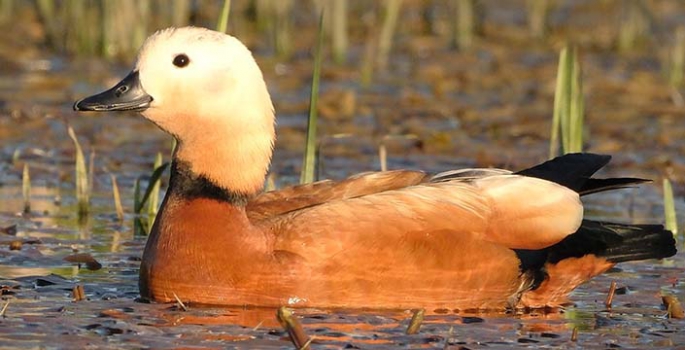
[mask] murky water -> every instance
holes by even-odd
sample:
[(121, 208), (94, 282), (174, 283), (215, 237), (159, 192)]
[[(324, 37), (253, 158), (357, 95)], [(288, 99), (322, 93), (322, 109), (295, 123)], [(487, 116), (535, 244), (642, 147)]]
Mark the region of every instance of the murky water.
[[(0, 228), (8, 233), (0, 233), (0, 308), (6, 306), (0, 325), (0, 347), (39, 348), (287, 348), (291, 346), (284, 330), (276, 323), (275, 310), (196, 308), (184, 312), (175, 306), (137, 303), (137, 270), (146, 237), (133, 234), (133, 184), (137, 178), (149, 175), (158, 151), (168, 160), (172, 140), (136, 115), (78, 115), (70, 110), (74, 98), (100, 90), (125, 74), (126, 68), (91, 60), (67, 59), (36, 49), (13, 58), (4, 44), (0, 57), (13, 65), (0, 69)], [(325, 65), (321, 106), (322, 160), (321, 177), (340, 178), (355, 172), (378, 169), (378, 144), (387, 145), (389, 168), (419, 168), (434, 172), (466, 166), (497, 166), (518, 169), (544, 160), (547, 155), (557, 51), (532, 42), (514, 30), (517, 21), (494, 10), (489, 12), (507, 31), (493, 24), (485, 28), (488, 39), (471, 52), (459, 53), (448, 49), (435, 36), (400, 36), (390, 65), (391, 73), (377, 73), (372, 87), (360, 88), (357, 57), (348, 66)], [(673, 294), (685, 301), (683, 237), (679, 237), (680, 254), (667, 260), (625, 263), (574, 291), (574, 305), (561, 312), (516, 315), (429, 313), (418, 335), (404, 335), (411, 311), (300, 310), (296, 312), (316, 348), (502, 348), (520, 347), (551, 348), (675, 348), (685, 343), (685, 321), (667, 319), (660, 294)], [(655, 182), (638, 188), (586, 198), (589, 217), (624, 222), (662, 222), (661, 178), (667, 173), (673, 181), (682, 228), (685, 215), (685, 109), (677, 104), (678, 92), (666, 86), (656, 52), (619, 56), (608, 50), (598, 17), (588, 16), (586, 22), (553, 18), (558, 25), (578, 24), (585, 79), (589, 151), (616, 155), (604, 174), (653, 178)], [(298, 178), (304, 135), (311, 62), (306, 54), (309, 43), (300, 43), (297, 59), (281, 62), (259, 56), (279, 113), (279, 138), (272, 168), (278, 185), (293, 183)], [(91, 216), (85, 222), (77, 220), (73, 182), (74, 147), (66, 132), (66, 124), (72, 125), (87, 152), (94, 152), (94, 180)], [(24, 163), (29, 165), (32, 185), (30, 214), (23, 214), (21, 178)], [(116, 218), (110, 174), (116, 176), (126, 214), (122, 222)], [(103, 266), (95, 270), (64, 259), (77, 253), (88, 253)], [(604, 308), (604, 300), (612, 280), (620, 287), (610, 312)], [(83, 285), (87, 300), (72, 302), (72, 288)], [(599, 26), (597, 38), (588, 37), (591, 26)], [(572, 340), (573, 329), (577, 329), (577, 340)]]

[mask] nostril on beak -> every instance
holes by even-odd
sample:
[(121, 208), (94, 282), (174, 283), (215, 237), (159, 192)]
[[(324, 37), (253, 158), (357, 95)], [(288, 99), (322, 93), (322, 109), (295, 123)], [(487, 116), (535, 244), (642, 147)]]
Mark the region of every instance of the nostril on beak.
[(123, 85), (116, 89), (115, 94), (118, 97), (120, 97), (129, 90), (128, 86), (124, 85)]

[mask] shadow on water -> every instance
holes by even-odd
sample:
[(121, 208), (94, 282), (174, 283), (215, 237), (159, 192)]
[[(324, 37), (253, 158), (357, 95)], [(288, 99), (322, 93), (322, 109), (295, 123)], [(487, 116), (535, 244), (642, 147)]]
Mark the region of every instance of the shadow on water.
[[(168, 160), (172, 141), (152, 125), (134, 116), (78, 116), (69, 110), (75, 97), (97, 90), (123, 76), (127, 69), (92, 59), (67, 60), (36, 49), (37, 44), (11, 57), (0, 51), (1, 62), (12, 62), (0, 74), (0, 245), (0, 308), (5, 307), (0, 323), (0, 347), (132, 348), (223, 347), (280, 348), (291, 346), (286, 334), (275, 319), (275, 310), (252, 308), (202, 308), (191, 305), (187, 312), (172, 305), (138, 303), (137, 272), (146, 237), (133, 234), (133, 185), (142, 174), (149, 174), (158, 151)], [(323, 158), (322, 177), (340, 178), (356, 172), (378, 169), (378, 144), (386, 142), (389, 168), (419, 168), (434, 172), (467, 166), (497, 166), (518, 169), (546, 158), (557, 50), (543, 50), (536, 42), (510, 46), (505, 42), (518, 34), (501, 31), (516, 26), (510, 24), (484, 28), (494, 40), (480, 43), (474, 51), (456, 54), (433, 35), (402, 36), (389, 63), (395, 74), (380, 74), (367, 90), (358, 85), (358, 65), (324, 66), (320, 129), (327, 141), (320, 147)], [(571, 297), (575, 304), (562, 311), (514, 315), (456, 313), (450, 310), (429, 310), (418, 335), (404, 334), (412, 314), (408, 311), (296, 310), (296, 314), (317, 348), (496, 348), (527, 347), (634, 348), (671, 348), (685, 343), (684, 321), (667, 319), (660, 300), (663, 293), (685, 298), (685, 255), (680, 236), (678, 256), (660, 261), (625, 263), (580, 287)], [(600, 35), (585, 51), (589, 138), (587, 150), (616, 155), (605, 175), (639, 176), (657, 180), (654, 184), (586, 198), (587, 215), (599, 219), (638, 223), (662, 221), (661, 177), (668, 173), (674, 182), (680, 221), (685, 215), (685, 126), (682, 107), (672, 107), (672, 89), (665, 87), (653, 54), (618, 57), (603, 49)], [(303, 145), (311, 64), (306, 43), (300, 43), (292, 60), (275, 62), (273, 58), (259, 57), (281, 119), (272, 170), (278, 185), (292, 183), (298, 178)], [(73, 183), (74, 148), (66, 133), (66, 122), (73, 126), (86, 150), (95, 150), (92, 213), (85, 222), (78, 222)], [(32, 185), (30, 214), (22, 214), (22, 168), (29, 163)], [(110, 175), (115, 173), (126, 213), (121, 223), (116, 216)], [(604, 301), (612, 280), (618, 287), (611, 311), (605, 308)], [(74, 303), (72, 291), (76, 285), (83, 285), (87, 299)], [(591, 40), (592, 28), (584, 27), (585, 33), (577, 40)], [(77, 254), (87, 254), (101, 266), (87, 264), (89, 259)], [(590, 16), (587, 20), (595, 24), (602, 19)]]

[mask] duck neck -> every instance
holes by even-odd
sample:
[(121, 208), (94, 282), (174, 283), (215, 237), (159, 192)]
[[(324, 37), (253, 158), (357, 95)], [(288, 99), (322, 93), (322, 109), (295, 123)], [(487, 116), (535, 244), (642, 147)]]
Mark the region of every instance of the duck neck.
[(228, 203), (235, 206), (244, 207), (247, 203), (250, 195), (245, 193), (237, 192), (222, 187), (216, 184), (204, 175), (198, 174), (193, 171), (188, 163), (182, 160), (174, 159), (171, 166), (171, 173), (169, 191), (170, 195), (179, 197), (186, 200), (199, 199), (197, 198), (211, 199)]
[(182, 183), (184, 187), (193, 191), (200, 189), (222, 196), (228, 194), (230, 198), (249, 197), (262, 192), (266, 175), (271, 159), (274, 136), (273, 123), (264, 127), (260, 127), (233, 125), (213, 125), (209, 128), (194, 126), (197, 130), (186, 129), (183, 138), (178, 140), (177, 148), (174, 154), (174, 159), (179, 185)]

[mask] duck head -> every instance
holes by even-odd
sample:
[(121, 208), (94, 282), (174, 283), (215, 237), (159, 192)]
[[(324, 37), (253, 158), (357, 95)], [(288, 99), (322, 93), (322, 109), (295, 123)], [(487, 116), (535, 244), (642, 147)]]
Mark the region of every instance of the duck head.
[(205, 177), (218, 186), (234, 192), (250, 195), (260, 191), (270, 162), (275, 135), (273, 106), (261, 72), (250, 51), (238, 40), (232, 36), (202, 28), (186, 27), (161, 30), (147, 39), (139, 52), (134, 70), (119, 83), (107, 91), (83, 99), (75, 103), (74, 109), (78, 111), (116, 111), (135, 110), (177, 139), (178, 144), (173, 161), (184, 163), (196, 175)]

